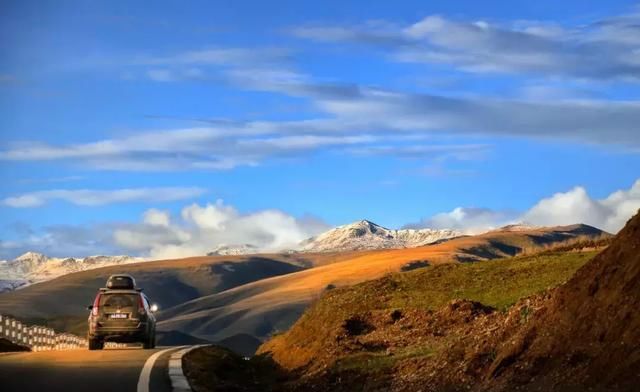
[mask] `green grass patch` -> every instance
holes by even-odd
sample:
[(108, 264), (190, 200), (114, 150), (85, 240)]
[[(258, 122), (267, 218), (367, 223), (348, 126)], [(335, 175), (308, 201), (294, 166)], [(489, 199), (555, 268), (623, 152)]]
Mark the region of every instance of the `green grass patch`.
[[(520, 299), (560, 285), (571, 277), (577, 269), (593, 258), (599, 252), (590, 250), (589, 252), (556, 252), (463, 264), (459, 263), (431, 266), (408, 272), (391, 274), (382, 278), (349, 287), (339, 288), (329, 291), (303, 315), (293, 328), (280, 337), (294, 344), (298, 342), (302, 344), (311, 339), (320, 341), (334, 328), (351, 315), (369, 311), (403, 309), (424, 309), (437, 310), (453, 299), (465, 299), (477, 301), (504, 311)], [(529, 314), (522, 314), (522, 321), (526, 322)]]
[(435, 352), (430, 346), (410, 346), (389, 354), (385, 351), (377, 352), (368, 352), (352, 354), (340, 359), (336, 364), (336, 369), (340, 371), (353, 370), (357, 370), (361, 372), (374, 372), (392, 367), (399, 361), (414, 358), (432, 356)]
[[(402, 308), (415, 308), (438, 309), (453, 299), (459, 298), (473, 300), (500, 309), (506, 309), (522, 297), (532, 295), (563, 283), (574, 274), (576, 270), (596, 255), (597, 251), (591, 252), (570, 252), (518, 257), (466, 264), (450, 264), (435, 266), (409, 272), (394, 274), (379, 280), (367, 282), (328, 295), (335, 295), (334, 299), (343, 304), (340, 308), (347, 310), (353, 307), (364, 307), (370, 310)], [(335, 304), (331, 304), (332, 311), (336, 310)]]

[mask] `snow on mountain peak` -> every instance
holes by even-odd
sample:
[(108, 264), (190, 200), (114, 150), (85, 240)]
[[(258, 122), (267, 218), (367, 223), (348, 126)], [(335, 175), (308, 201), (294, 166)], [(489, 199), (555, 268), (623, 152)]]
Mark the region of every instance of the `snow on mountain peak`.
[(0, 263), (0, 292), (38, 282), (49, 280), (69, 273), (81, 271), (118, 264), (125, 264), (143, 261), (143, 259), (126, 256), (91, 256), (84, 258), (53, 258), (37, 252), (27, 252), (13, 260), (4, 263)]
[(15, 262), (20, 262), (29, 261), (27, 262), (37, 261), (42, 263), (47, 261), (48, 257), (41, 253), (30, 251), (19, 256), (12, 261)]
[[(297, 249), (284, 252), (332, 252), (419, 247), (463, 235), (456, 230), (414, 229), (391, 230), (367, 220), (362, 220), (337, 227), (301, 242)], [(82, 258), (53, 258), (37, 252), (28, 252), (10, 261), (0, 262), (0, 292), (26, 286), (30, 284), (48, 280), (70, 273), (113, 265), (117, 265), (145, 261), (144, 259), (127, 256), (105, 256), (99, 255)], [(221, 244), (208, 253), (209, 256), (218, 255), (225, 256), (254, 254), (266, 251), (252, 244), (241, 244), (233, 245)]]
[(367, 220), (361, 220), (332, 229), (317, 236), (306, 240), (301, 243), (301, 252), (319, 252), (397, 248), (405, 248), (421, 246), (462, 235), (462, 233), (447, 229), (442, 230), (428, 229), (413, 229), (391, 230)]

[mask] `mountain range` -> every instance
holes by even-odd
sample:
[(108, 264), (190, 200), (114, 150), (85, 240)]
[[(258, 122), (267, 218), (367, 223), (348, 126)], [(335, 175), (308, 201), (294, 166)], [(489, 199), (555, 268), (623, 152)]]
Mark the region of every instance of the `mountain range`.
[[(286, 250), (282, 253), (292, 253), (339, 252), (363, 250), (406, 248), (417, 247), (460, 236), (463, 234), (453, 230), (418, 229), (391, 230), (366, 220), (363, 220), (334, 228), (315, 237), (310, 238), (300, 243), (298, 249)], [(13, 290), (29, 284), (45, 281), (70, 273), (114, 265), (145, 261), (143, 258), (123, 255), (119, 256), (91, 256), (83, 258), (54, 258), (35, 252), (28, 252), (13, 260), (0, 262), (0, 292)], [(223, 244), (208, 252), (206, 256), (220, 256), (249, 255), (261, 253), (261, 249), (251, 244), (227, 245)]]
[(133, 263), (144, 261), (140, 258), (122, 255), (118, 256), (108, 256), (98, 255), (81, 258), (59, 258), (49, 257), (43, 254), (35, 252), (28, 252), (10, 261), (2, 261), (0, 264), (0, 292), (9, 291), (34, 283), (50, 280), (66, 274), (114, 265)]

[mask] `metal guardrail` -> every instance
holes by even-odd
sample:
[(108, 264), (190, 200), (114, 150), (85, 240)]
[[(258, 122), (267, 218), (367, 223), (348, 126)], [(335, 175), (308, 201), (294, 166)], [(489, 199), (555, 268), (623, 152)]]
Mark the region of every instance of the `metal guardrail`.
[(0, 314), (0, 338), (3, 338), (15, 344), (26, 347), (33, 351), (66, 350), (86, 348), (88, 345), (87, 339), (68, 333), (57, 333), (52, 328), (36, 325), (27, 325), (11, 317)]

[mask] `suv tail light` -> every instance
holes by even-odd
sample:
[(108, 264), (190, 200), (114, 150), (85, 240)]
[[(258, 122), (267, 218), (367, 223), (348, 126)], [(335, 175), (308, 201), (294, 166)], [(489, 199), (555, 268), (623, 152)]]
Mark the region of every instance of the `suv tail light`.
[(101, 299), (102, 293), (98, 293), (94, 301), (92, 309), (92, 313), (95, 317), (96, 316), (98, 315), (100, 299)]
[(138, 297), (138, 310), (139, 314), (145, 314), (144, 300), (143, 299), (142, 294), (139, 294)]

